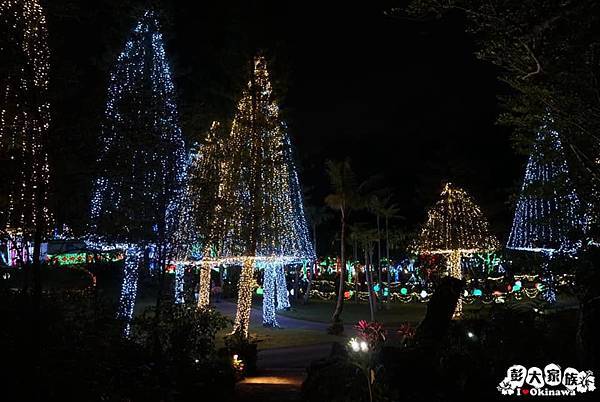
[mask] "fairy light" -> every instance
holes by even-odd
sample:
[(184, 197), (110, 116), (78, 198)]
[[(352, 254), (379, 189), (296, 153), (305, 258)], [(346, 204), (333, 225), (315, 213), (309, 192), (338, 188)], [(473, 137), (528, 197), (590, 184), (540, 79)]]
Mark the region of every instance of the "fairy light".
[(265, 264), (263, 271), (263, 326), (274, 327), (279, 327), (276, 316), (276, 279), (278, 266), (275, 264)]
[[(254, 286), (253, 267), (264, 263), (281, 265), (313, 259), (314, 255), (302, 203), (302, 196), (287, 128), (280, 118), (278, 105), (273, 98), (272, 89), (265, 59), (259, 56), (254, 59), (252, 75), (240, 99), (228, 138), (224, 139), (227, 149), (219, 166), (220, 178), (215, 206), (205, 249), (205, 263), (222, 264), (242, 264), (242, 273), (239, 283), (238, 310), (236, 315), (235, 330), (247, 337), (252, 290)], [(209, 250), (215, 251), (212, 256)]]
[(549, 127), (552, 122), (548, 116), (539, 131), (526, 167), (524, 178), (516, 208), (507, 248), (517, 250), (537, 252), (574, 251), (578, 246), (569, 237), (569, 232), (580, 233), (585, 229), (585, 220), (581, 213), (581, 205), (578, 197), (570, 180), (567, 164), (558, 132)]
[[(155, 247), (159, 238), (164, 243), (170, 239), (177, 225), (179, 206), (187, 165), (185, 146), (179, 123), (171, 72), (166, 56), (163, 39), (155, 13), (147, 10), (132, 31), (110, 74), (107, 101), (102, 128), (101, 144), (98, 156), (99, 175), (95, 181), (91, 203), (91, 222), (90, 239), (94, 242), (110, 245), (129, 244), (128, 250), (137, 250), (135, 254), (143, 254), (145, 247)], [(124, 281), (122, 286), (120, 315), (127, 320), (131, 320), (137, 288), (138, 267), (131, 256), (126, 257)]]
[(556, 252), (571, 255), (578, 250), (580, 243), (569, 237), (574, 234), (584, 233), (586, 229), (586, 219), (581, 209), (581, 204), (570, 178), (567, 164), (558, 132), (550, 127), (553, 123), (551, 116), (546, 115), (536, 137), (526, 168), (524, 178), (516, 208), (511, 230), (506, 248), (520, 251), (540, 253), (546, 257), (542, 267), (542, 281), (544, 285), (543, 298), (553, 304), (556, 300), (556, 293), (553, 275), (548, 263)]
[(185, 302), (184, 295), (184, 289), (185, 281), (184, 283), (185, 271), (185, 266), (181, 263), (177, 263), (175, 266), (175, 290), (174, 299), (176, 304), (181, 304)]
[(211, 267), (207, 265), (200, 266), (199, 275), (200, 273), (199, 282), (198, 307), (203, 308), (209, 306), (210, 298)]
[(133, 313), (137, 291), (139, 272), (139, 264), (144, 252), (138, 247), (132, 246), (125, 249), (124, 276), (120, 295), (118, 317), (125, 321), (126, 325), (125, 330), (125, 335), (129, 337), (130, 331), (130, 324)]
[(281, 310), (289, 308), (290, 306), (287, 284), (285, 273), (285, 266), (282, 264), (276, 264), (275, 271), (276, 283), (277, 305), (277, 309)]
[[(187, 170), (186, 183), (180, 205), (177, 230), (176, 229), (173, 242), (176, 249), (176, 262), (188, 265), (203, 260), (207, 261), (211, 258), (205, 258), (202, 252), (202, 240), (207, 237), (210, 226), (210, 214), (216, 202), (217, 187), (219, 182), (221, 155), (225, 145), (220, 139), (221, 127), (219, 122), (214, 121), (203, 142), (192, 156)], [(210, 271), (212, 263), (200, 265), (199, 291), (198, 308), (209, 306), (210, 280)], [(212, 250), (206, 250), (208, 257), (212, 256)]]
[[(428, 212), (428, 218), (421, 231), (417, 240), (416, 249), (419, 254), (442, 254), (447, 256), (448, 275), (458, 279), (462, 279), (461, 261), (462, 255), (498, 249), (499, 245), (495, 237), (490, 234), (487, 222), (481, 210), (464, 190), (447, 183), (444, 187), (439, 200)], [(462, 314), (462, 298), (459, 297), (453, 318), (460, 318)]]
[(44, 145), (47, 141), (50, 118), (50, 108), (48, 100), (48, 78), (50, 54), (47, 44), (47, 26), (44, 11), (37, 0), (22, 1), (2, 0), (0, 4), (0, 22), (3, 26), (4, 39), (15, 46), (0, 48), (3, 60), (7, 60), (0, 82), (0, 152), (8, 154), (16, 174), (2, 178), (8, 183), (7, 193), (8, 203), (7, 211), (0, 212), (0, 227), (9, 237), (7, 246), (17, 248), (8, 252), (12, 265), (18, 259), (25, 261), (32, 259), (29, 249), (34, 231), (41, 216), (45, 231), (50, 218), (47, 206), (47, 195), (49, 176), (48, 156)]

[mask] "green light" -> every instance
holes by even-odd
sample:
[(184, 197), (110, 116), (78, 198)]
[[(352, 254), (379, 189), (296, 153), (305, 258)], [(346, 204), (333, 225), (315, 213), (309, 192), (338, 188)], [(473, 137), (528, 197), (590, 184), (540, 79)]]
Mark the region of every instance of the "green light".
[(404, 287), (400, 289), (400, 293), (403, 295), (407, 295), (408, 291), (408, 289)]
[(256, 291), (256, 294), (259, 295), (263, 295), (264, 291), (262, 287), (258, 287)]
[(473, 292), (473, 296), (482, 296), (482, 290), (480, 289), (474, 289)]

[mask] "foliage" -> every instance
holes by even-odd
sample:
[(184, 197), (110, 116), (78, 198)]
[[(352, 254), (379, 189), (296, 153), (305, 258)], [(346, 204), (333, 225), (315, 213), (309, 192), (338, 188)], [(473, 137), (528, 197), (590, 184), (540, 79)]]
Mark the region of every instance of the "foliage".
[(466, 29), (471, 32), (478, 43), (478, 57), (499, 66), (499, 79), (509, 84), (513, 91), (503, 99), (507, 111), (499, 117), (499, 122), (515, 127), (516, 146), (528, 149), (544, 114), (549, 113), (555, 120), (556, 128), (561, 134), (563, 143), (573, 161), (581, 196), (585, 201), (594, 203), (597, 215), (597, 197), (599, 174), (599, 166), (596, 162), (600, 149), (600, 140), (597, 135), (600, 130), (600, 81), (598, 76), (600, 69), (600, 4), (593, 0), (570, 0), (555, 2), (540, 0), (496, 0), (489, 2), (474, 0), (412, 0), (407, 10), (412, 16), (443, 15), (449, 12), (460, 12), (466, 17)]
[(235, 332), (225, 338), (225, 348), (220, 351), (221, 355), (227, 358), (232, 359), (234, 355), (238, 355), (239, 360), (243, 363), (245, 372), (243, 374), (254, 374), (257, 369), (257, 356), (258, 358), (257, 342), (253, 339), (239, 332)]
[[(3, 318), (3, 324), (0, 328), (0, 341), (6, 347), (2, 362), (11, 368), (1, 380), (6, 400), (130, 400), (165, 401), (187, 400), (199, 393), (218, 388), (225, 395), (233, 389), (233, 375), (230, 362), (219, 359), (214, 354), (214, 332), (223, 325), (223, 318), (212, 312), (185, 313), (176, 309), (165, 308), (162, 315), (165, 321), (160, 324), (160, 331), (167, 336), (158, 353), (154, 347), (154, 338), (147, 333), (153, 330), (145, 319), (137, 320), (132, 339), (122, 338), (122, 323), (115, 319), (115, 306), (99, 295), (87, 292), (76, 291), (72, 292), (46, 292), (41, 304), (42, 310), (36, 315), (29, 297), (13, 292), (1, 292), (0, 297), (0, 314)], [(188, 358), (178, 359), (175, 355), (189, 352), (199, 358), (198, 363)], [(193, 321), (192, 326), (185, 321)], [(173, 352), (174, 356), (164, 355)]]

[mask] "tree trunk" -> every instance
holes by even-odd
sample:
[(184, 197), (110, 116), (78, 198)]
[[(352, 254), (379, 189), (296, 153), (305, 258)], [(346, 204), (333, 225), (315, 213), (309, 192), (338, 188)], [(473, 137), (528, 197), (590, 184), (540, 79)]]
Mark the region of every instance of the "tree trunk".
[(298, 299), (299, 283), (299, 270), (300, 268), (298, 264), (295, 264), (295, 270), (294, 285), (293, 290), (294, 288), (294, 293), (293, 298), (295, 304)]
[(341, 256), (341, 263), (339, 280), (339, 284), (336, 307), (334, 313), (332, 317), (333, 325), (341, 323), (341, 315), (343, 310), (344, 294), (345, 270), (345, 213), (343, 209), (341, 209), (341, 234), (340, 232), (341, 244), (340, 248)]
[(366, 247), (364, 251), (365, 255), (365, 271), (367, 283), (368, 291), (368, 296), (371, 322), (375, 321), (374, 320), (374, 305), (372, 285), (372, 280), (371, 271), (369, 267), (370, 262), (369, 259), (369, 253)]
[(390, 309), (391, 282), (391, 276), (390, 269), (391, 267), (389, 251), (389, 233), (388, 218), (387, 215), (385, 219), (386, 241), (386, 250), (387, 272), (387, 282), (388, 294), (386, 298), (386, 309)]
[[(381, 266), (381, 244), (380, 217), (377, 213), (377, 239), (378, 255), (377, 253), (378, 259), (377, 263), (378, 275), (379, 292), (378, 290), (379, 297), (378, 300), (382, 300), (383, 289), (382, 282), (383, 282)], [(381, 308), (379, 301), (377, 304), (379, 310), (380, 306)]]
[(313, 249), (315, 253), (315, 259), (312, 265), (312, 270), (309, 276), (308, 282), (305, 294), (303, 300), (303, 304), (308, 304), (310, 297), (310, 292), (315, 273), (316, 273), (316, 267), (318, 255), (317, 250), (316, 229), (316, 225), (314, 224), (312, 225), (313, 235)]

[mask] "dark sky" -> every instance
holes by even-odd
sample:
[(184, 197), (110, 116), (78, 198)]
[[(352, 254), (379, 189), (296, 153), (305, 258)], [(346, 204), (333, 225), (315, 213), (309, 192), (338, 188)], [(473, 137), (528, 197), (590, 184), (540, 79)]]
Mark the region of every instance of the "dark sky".
[[(384, 11), (403, 2), (341, 2), (277, 1), (211, 2), (177, 0), (156, 2), (163, 14), (167, 51), (173, 67), (184, 131), (190, 142), (199, 139), (212, 120), (230, 118), (241, 86), (245, 83), (247, 60), (255, 50), (262, 49), (271, 62), (275, 90), (296, 147), (303, 185), (312, 189), (312, 204), (320, 204), (329, 189), (323, 161), (350, 157), (356, 174), (363, 179), (379, 173), (382, 187), (390, 187), (406, 218), (405, 225), (415, 225), (423, 221), (426, 208), (435, 201), (443, 181), (450, 180), (468, 190), (482, 206), (498, 235), (504, 241), (511, 218), (509, 197), (519, 184), (524, 159), (512, 151), (509, 130), (495, 125), (496, 115), (501, 111), (497, 97), (506, 90), (497, 80), (494, 68), (474, 58), (475, 44), (464, 31), (460, 14), (440, 20), (418, 21), (386, 17)], [(52, 158), (58, 219), (81, 228), (85, 220), (108, 73), (133, 23), (140, 2), (105, 0), (94, 2), (71, 0), (47, 1), (54, 77), (52, 84), (54, 117)]]

